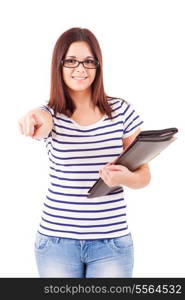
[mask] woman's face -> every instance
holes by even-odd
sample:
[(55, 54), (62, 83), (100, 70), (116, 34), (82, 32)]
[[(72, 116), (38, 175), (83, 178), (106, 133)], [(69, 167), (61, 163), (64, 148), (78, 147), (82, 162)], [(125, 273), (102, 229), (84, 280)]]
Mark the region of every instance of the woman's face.
[[(81, 91), (89, 90), (92, 83), (93, 83), (96, 73), (96, 69), (90, 69), (84, 68), (83, 64), (79, 64), (79, 66), (74, 68), (68, 68), (63, 66), (62, 68), (62, 72), (63, 78), (65, 83), (69, 89), (70, 90), (78, 92)], [(78, 42), (73, 42), (68, 49), (68, 50), (64, 58), (65, 59), (75, 59), (80, 61), (84, 61), (86, 59), (95, 59), (93, 55), (89, 45), (85, 42), (84, 41), (80, 41)]]

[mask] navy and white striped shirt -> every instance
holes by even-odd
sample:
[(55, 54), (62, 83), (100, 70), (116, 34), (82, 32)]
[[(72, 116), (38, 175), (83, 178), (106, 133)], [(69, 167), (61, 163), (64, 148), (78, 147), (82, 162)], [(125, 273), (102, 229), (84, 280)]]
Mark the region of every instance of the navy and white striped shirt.
[(46, 145), (49, 161), (49, 186), (44, 200), (41, 220), (38, 231), (42, 234), (51, 236), (76, 239), (101, 239), (119, 237), (129, 233), (129, 229), (127, 223), (126, 209), (127, 205), (123, 195), (123, 188), (121, 185), (119, 190), (108, 194), (109, 195), (93, 198), (87, 198), (88, 191), (99, 177), (99, 169), (109, 162), (112, 162), (123, 150), (123, 139), (133, 134), (143, 122), (134, 109), (133, 105), (121, 99), (113, 98), (109, 98), (108, 100), (113, 109), (113, 119), (112, 120), (105, 114), (101, 120), (93, 124), (85, 126), (77, 123), (66, 115), (59, 113), (54, 114), (53, 109), (46, 105), (40, 106), (39, 108), (50, 112), (53, 118), (54, 125), (48, 137), (43, 139)]

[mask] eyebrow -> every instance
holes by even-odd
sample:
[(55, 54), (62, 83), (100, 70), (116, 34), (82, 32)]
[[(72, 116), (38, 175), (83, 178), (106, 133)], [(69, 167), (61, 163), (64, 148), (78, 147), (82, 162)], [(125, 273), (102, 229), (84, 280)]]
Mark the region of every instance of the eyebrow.
[[(84, 58), (95, 58), (92, 56), (87, 56)], [(76, 58), (76, 56), (68, 56), (66, 57), (71, 57)]]

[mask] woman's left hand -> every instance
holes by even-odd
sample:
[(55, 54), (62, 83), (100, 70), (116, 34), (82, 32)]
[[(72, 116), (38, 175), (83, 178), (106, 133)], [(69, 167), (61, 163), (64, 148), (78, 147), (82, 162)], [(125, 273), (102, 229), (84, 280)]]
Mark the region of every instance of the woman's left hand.
[(127, 183), (131, 181), (134, 175), (134, 173), (130, 171), (127, 167), (120, 165), (116, 165), (111, 163), (107, 163), (103, 168), (99, 170), (99, 173), (104, 182), (110, 187), (116, 186), (119, 185), (126, 185), (127, 187)]

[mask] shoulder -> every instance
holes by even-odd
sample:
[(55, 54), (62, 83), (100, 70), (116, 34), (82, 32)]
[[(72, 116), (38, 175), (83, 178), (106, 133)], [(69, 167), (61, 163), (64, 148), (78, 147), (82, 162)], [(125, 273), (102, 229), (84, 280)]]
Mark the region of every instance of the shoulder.
[(128, 103), (125, 99), (118, 97), (120, 98), (116, 97), (107, 97), (107, 100), (109, 104), (116, 103), (117, 102), (118, 103), (119, 101), (120, 104), (126, 102), (124, 103)]
[(107, 101), (109, 105), (115, 107), (113, 106), (119, 107), (120, 107), (120, 108), (124, 106), (128, 106), (130, 103), (124, 99), (123, 98), (113, 97), (109, 97), (108, 96)]
[(108, 100), (108, 104), (111, 106), (112, 110), (118, 112), (116, 113), (124, 114), (132, 111), (130, 110), (133, 110), (133, 105), (128, 101), (122, 98), (114, 97), (110, 97), (106, 100)]
[(55, 116), (55, 113), (53, 108), (48, 105), (50, 104), (47, 103), (45, 104), (44, 104), (38, 107), (40, 109), (46, 111), (50, 113), (52, 117)]
[(130, 103), (129, 101), (119, 97), (120, 98), (116, 97), (107, 97), (107, 100), (109, 104), (113, 104), (118, 103), (121, 105), (125, 105), (126, 106), (131, 105), (131, 101)]

